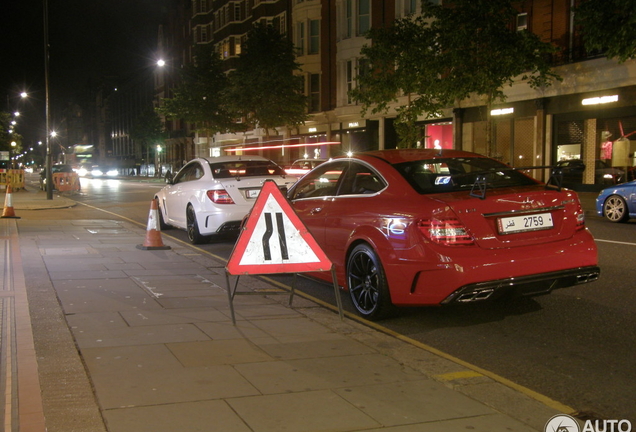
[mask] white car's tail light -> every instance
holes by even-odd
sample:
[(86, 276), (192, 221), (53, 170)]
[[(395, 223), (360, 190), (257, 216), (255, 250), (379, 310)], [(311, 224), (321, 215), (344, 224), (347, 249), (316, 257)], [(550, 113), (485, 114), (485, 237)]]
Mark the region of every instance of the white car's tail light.
[(210, 200), (216, 204), (234, 204), (233, 200), (226, 190), (208, 190), (207, 195)]
[(436, 219), (420, 220), (418, 223), (418, 227), (425, 237), (434, 242), (439, 244), (452, 246), (455, 245), (470, 245), (474, 244), (474, 241), (463, 224), (456, 218), (445, 218), (443, 219)]

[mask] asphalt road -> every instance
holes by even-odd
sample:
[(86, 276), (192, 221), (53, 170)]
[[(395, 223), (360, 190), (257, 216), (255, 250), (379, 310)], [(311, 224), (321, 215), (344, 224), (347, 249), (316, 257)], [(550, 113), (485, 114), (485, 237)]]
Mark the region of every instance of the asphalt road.
[[(387, 328), (473, 364), (579, 410), (583, 417), (606, 419), (627, 419), (636, 425), (636, 345), (633, 332), (636, 327), (636, 292), (634, 288), (636, 269), (633, 262), (636, 251), (636, 221), (620, 224), (613, 224), (588, 213), (587, 225), (597, 240), (602, 273), (599, 281), (556, 291), (549, 295), (536, 298), (439, 308), (415, 308), (401, 309), (399, 315), (381, 322)], [(95, 219), (111, 219), (117, 214), (146, 225), (151, 197), (161, 184), (144, 184), (82, 179), (82, 195), (74, 197), (83, 204), (67, 210), (40, 212), (22, 212), (22, 218), (32, 217)], [(330, 285), (299, 277), (296, 288), (325, 302), (334, 303), (333, 289)], [(201, 248), (221, 258), (227, 258), (235, 245), (232, 240), (202, 246)], [(169, 230), (162, 233), (186, 241), (185, 231)], [(282, 275), (275, 278), (291, 285), (292, 277)], [(352, 311), (349, 302), (345, 300), (345, 308)]]

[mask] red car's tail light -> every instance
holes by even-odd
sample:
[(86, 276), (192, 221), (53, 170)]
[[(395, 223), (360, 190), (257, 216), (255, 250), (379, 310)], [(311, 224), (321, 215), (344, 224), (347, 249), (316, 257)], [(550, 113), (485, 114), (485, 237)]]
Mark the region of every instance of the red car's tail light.
[(233, 200), (226, 190), (208, 190), (207, 193), (208, 198), (213, 202), (217, 204), (234, 204)]
[(440, 219), (420, 220), (418, 224), (419, 229), (423, 233), (425, 237), (436, 243), (444, 245), (469, 245), (474, 244), (473, 238), (471, 237), (466, 228), (457, 218), (448, 218), (446, 219)]
[(580, 202), (577, 203), (576, 218), (576, 230), (580, 230), (585, 228), (585, 214), (580, 203)]

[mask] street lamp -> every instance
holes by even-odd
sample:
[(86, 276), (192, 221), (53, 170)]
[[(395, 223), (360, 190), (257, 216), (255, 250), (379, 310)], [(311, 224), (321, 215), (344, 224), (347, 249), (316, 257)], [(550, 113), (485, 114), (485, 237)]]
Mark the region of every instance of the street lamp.
[(161, 170), (161, 155), (162, 149), (161, 145), (156, 145), (156, 161), (155, 176), (159, 177), (162, 175)]
[(16, 141), (12, 141), (11, 144), (11, 152), (10, 156), (11, 164), (11, 168), (15, 168), (14, 156), (13, 155), (17, 146), (17, 145)]

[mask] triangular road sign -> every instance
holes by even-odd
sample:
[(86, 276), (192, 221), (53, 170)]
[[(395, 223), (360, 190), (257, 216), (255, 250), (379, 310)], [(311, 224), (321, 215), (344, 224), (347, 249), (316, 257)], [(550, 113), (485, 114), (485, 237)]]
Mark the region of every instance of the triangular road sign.
[(295, 212), (274, 181), (268, 180), (264, 184), (247, 221), (239, 236), (226, 267), (229, 274), (237, 275), (310, 272), (331, 270), (332, 264)]

